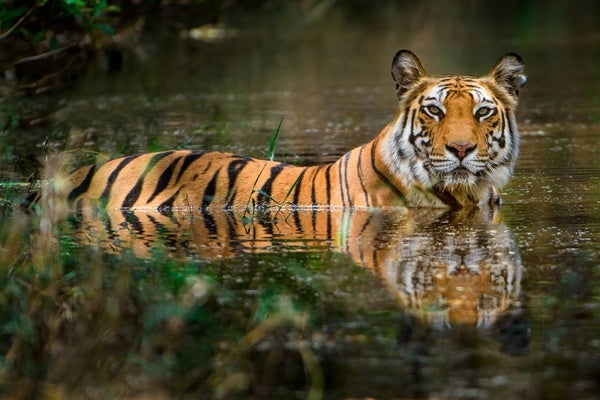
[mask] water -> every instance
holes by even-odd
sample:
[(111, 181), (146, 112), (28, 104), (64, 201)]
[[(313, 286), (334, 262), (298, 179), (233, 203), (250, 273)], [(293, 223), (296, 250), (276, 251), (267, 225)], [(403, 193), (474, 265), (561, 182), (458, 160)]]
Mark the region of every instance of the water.
[[(18, 132), (3, 132), (2, 176), (16, 182), (28, 176), (47, 136), (49, 150), (91, 150), (112, 156), (180, 146), (213, 149), (266, 157), (270, 137), (284, 117), (275, 159), (298, 163), (327, 162), (374, 137), (395, 113), (394, 87), (389, 72), (391, 57), (400, 47), (414, 50), (430, 73), (485, 74), (503, 53), (514, 50), (525, 59), (528, 82), (522, 92), (518, 117), (523, 142), (514, 178), (503, 193), (504, 204), (498, 215), (476, 212), (408, 214), (386, 210), (367, 212), (281, 212), (275, 224), (257, 218), (243, 225), (241, 216), (184, 214), (170, 218), (143, 213), (108, 215), (109, 224), (86, 220), (63, 232), (62, 255), (69, 290), (96, 293), (93, 269), (84, 266), (105, 265), (107, 286), (93, 299), (78, 303), (70, 295), (57, 303), (101, 317), (112, 328), (97, 332), (85, 319), (71, 318), (73, 349), (67, 350), (59, 334), (46, 362), (45, 389), (74, 387), (92, 397), (121, 390), (155, 391), (161, 396), (204, 394), (261, 398), (322, 396), (329, 398), (595, 398), (600, 395), (600, 299), (600, 171), (598, 138), (600, 134), (600, 37), (597, 2), (570, 4), (558, 2), (505, 2), (500, 5), (461, 2), (384, 4), (379, 8), (335, 5), (325, 15), (312, 18), (290, 9), (266, 12), (249, 20), (235, 14), (223, 22), (233, 29), (228, 38), (210, 43), (180, 38), (180, 31), (196, 26), (191, 14), (175, 23), (166, 16), (146, 19), (144, 27), (117, 45), (123, 60), (122, 70), (110, 74), (103, 60), (89, 70), (72, 89), (50, 99), (60, 109), (46, 122)], [(92, 379), (90, 365), (72, 360), (92, 350), (102, 366), (97, 379)], [(47, 103), (28, 100), (23, 107), (33, 114), (47, 110)], [(85, 384), (65, 383), (60, 378), (75, 370)], [(51, 362), (59, 350), (66, 354), (63, 364)], [(321, 220), (325, 230), (312, 229), (314, 219)], [(100, 256), (87, 255), (88, 247), (100, 249)], [(161, 380), (156, 371), (163, 371), (171, 379)], [(2, 351), (12, 348), (7, 335)], [(84, 163), (89, 153), (77, 151)], [(138, 229), (152, 225), (155, 231)]]

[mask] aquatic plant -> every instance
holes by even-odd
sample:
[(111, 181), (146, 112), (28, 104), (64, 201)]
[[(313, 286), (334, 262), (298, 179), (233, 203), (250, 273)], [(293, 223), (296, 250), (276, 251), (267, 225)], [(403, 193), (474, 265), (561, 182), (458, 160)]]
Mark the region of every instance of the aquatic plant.
[[(301, 177), (300, 176), (295, 180), (286, 193), (285, 197), (281, 200), (274, 199), (270, 194), (256, 188), (258, 182), (262, 174), (268, 163), (265, 162), (256, 177), (252, 186), (244, 211), (242, 218), (242, 223), (250, 225), (257, 219), (266, 219), (277, 223), (277, 217), (283, 208), (288, 204), (287, 200), (298, 183)], [(275, 150), (278, 137), (280, 132), (284, 117), (282, 116), (274, 133), (269, 140), (269, 147), (268, 158), (272, 163), (275, 159)], [(267, 199), (270, 203), (266, 206), (257, 204), (253, 194), (258, 194)], [(275, 209), (275, 211), (271, 217), (271, 209)]]

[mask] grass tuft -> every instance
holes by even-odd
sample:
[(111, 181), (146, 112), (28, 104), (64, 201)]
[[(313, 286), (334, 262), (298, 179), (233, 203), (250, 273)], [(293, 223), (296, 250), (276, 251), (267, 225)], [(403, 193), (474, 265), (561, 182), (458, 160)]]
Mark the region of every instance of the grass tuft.
[[(257, 205), (254, 196), (257, 193), (268, 199), (272, 202), (276, 203), (279, 207), (276, 213), (277, 215), (282, 207), (283, 203), (273, 199), (269, 193), (266, 193), (259, 189), (256, 189), (257, 184), (262, 174), (268, 163), (266, 161), (261, 168), (255, 179), (246, 204), (242, 218), (242, 224), (247, 225), (251, 224), (258, 218)], [(284, 117), (282, 116), (274, 133), (271, 137), (269, 143), (269, 152), (268, 156), (270, 162), (273, 162), (275, 157), (275, 150), (278, 137), (280, 132)], [(287, 199), (293, 188), (297, 183), (296, 181), (288, 192), (283, 202)]]
[(269, 159), (270, 161), (274, 161), (275, 157), (275, 149), (277, 140), (280, 132), (284, 117), (282, 116), (274, 133), (270, 139), (269, 144)]

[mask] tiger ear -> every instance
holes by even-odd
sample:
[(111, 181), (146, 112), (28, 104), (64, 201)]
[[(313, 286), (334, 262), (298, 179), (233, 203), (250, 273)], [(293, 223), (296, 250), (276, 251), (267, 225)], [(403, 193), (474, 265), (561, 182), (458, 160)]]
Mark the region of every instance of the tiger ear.
[(414, 84), (427, 75), (420, 61), (415, 54), (408, 50), (400, 50), (395, 55), (392, 62), (391, 71), (392, 76), (396, 84), (396, 94), (398, 99), (400, 100), (404, 93), (410, 89)]
[(519, 55), (512, 53), (508, 53), (501, 57), (500, 59), (488, 75), (492, 78), (500, 85), (506, 89), (509, 93), (515, 96), (518, 96), (520, 90), (526, 82), (526, 77), (524, 74), (524, 70), (525, 64)]

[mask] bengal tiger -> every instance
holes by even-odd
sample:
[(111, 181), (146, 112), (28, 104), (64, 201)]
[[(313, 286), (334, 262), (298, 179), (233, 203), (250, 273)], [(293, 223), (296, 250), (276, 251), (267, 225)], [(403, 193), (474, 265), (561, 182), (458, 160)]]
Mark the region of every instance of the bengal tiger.
[[(243, 208), (251, 204), (260, 209), (277, 203), (298, 206), (338, 206), (342, 208), (400, 206), (411, 207), (460, 208), (467, 205), (500, 204), (500, 191), (510, 179), (519, 150), (519, 136), (515, 115), (519, 91), (525, 83), (524, 63), (518, 55), (511, 53), (504, 55), (486, 76), (478, 78), (459, 75), (429, 76), (420, 61), (410, 50), (400, 50), (393, 58), (391, 70), (399, 106), (394, 119), (371, 141), (347, 153), (331, 164), (302, 167), (215, 151), (176, 150), (133, 155), (79, 168), (69, 175), (67, 199), (78, 208), (99, 204), (112, 209), (134, 209), (147, 208), (162, 211), (177, 209)], [(40, 199), (40, 193), (29, 196), (27, 207)]]

